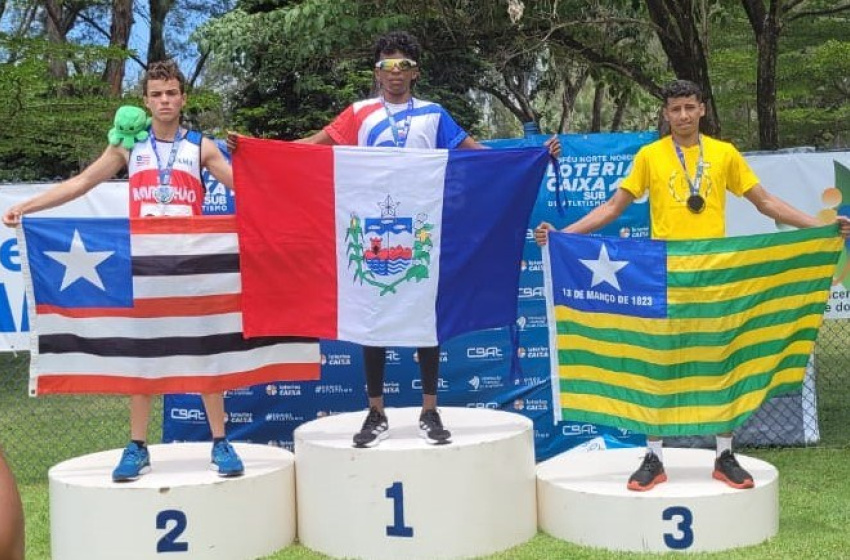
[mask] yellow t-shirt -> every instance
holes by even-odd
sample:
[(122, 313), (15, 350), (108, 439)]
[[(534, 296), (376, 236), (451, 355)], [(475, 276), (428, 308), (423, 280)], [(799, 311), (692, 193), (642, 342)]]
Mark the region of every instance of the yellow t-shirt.
[(704, 169), (699, 191), (705, 202), (705, 209), (699, 214), (692, 213), (687, 206), (687, 200), (691, 194), (688, 179), (694, 180), (700, 149), (699, 145), (681, 148), (688, 168), (686, 178), (670, 135), (641, 148), (634, 159), (632, 170), (619, 186), (637, 198), (641, 198), (648, 190), (650, 207), (651, 237), (658, 239), (693, 239), (725, 237), (725, 211), (727, 190), (740, 197), (760, 182), (738, 150), (730, 144), (701, 134)]

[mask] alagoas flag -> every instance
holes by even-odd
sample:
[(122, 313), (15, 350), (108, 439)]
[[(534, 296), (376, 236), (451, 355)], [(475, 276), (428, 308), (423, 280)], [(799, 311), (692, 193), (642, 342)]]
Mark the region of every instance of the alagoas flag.
[(103, 393), (148, 394), (174, 392), (213, 392), (280, 380), (318, 380), (321, 360), (317, 341), (308, 339), (265, 338), (245, 340), (241, 332), (240, 279), (235, 217), (225, 216), (177, 218), (24, 218), (19, 238), (32, 334), (30, 381), (31, 394), (64, 393)]
[(780, 233), (695, 241), (664, 241), (609, 238), (551, 233), (544, 258), (556, 420), (574, 420), (619, 427), (657, 436), (684, 436), (729, 432), (742, 424), (767, 398), (799, 388), (821, 323), (831, 281), (843, 244), (835, 225)]
[(238, 213), (243, 279), (244, 332), (249, 336), (294, 335), (336, 339), (377, 346), (429, 346), (470, 331), (513, 324), (515, 320), (521, 255), (529, 218), (549, 157), (545, 148), (494, 150), (433, 150), (321, 146), (243, 138), (234, 155), (234, 176), (239, 189)]

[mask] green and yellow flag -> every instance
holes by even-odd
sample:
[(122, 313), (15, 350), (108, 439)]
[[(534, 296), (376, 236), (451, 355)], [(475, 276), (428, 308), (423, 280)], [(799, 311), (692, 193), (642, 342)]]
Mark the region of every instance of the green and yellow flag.
[(661, 436), (714, 434), (730, 431), (741, 425), (767, 398), (800, 388), (822, 318), (837, 260), (844, 244), (835, 225), (785, 232), (732, 238), (690, 241), (635, 240), (552, 233), (544, 253), (555, 410), (556, 419), (590, 422)]

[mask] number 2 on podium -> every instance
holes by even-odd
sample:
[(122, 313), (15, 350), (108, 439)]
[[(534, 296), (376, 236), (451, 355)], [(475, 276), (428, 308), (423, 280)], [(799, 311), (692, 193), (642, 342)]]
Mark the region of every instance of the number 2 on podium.
[(393, 525), (386, 527), (386, 535), (396, 537), (413, 537), (413, 528), (405, 526), (404, 521), (404, 505), (403, 484), (400, 482), (395, 482), (385, 490), (385, 494), (386, 498), (393, 500)]
[(157, 553), (174, 552), (187, 552), (189, 546), (187, 542), (176, 542), (185, 530), (187, 525), (187, 518), (184, 512), (177, 510), (162, 510), (157, 514), (156, 521), (156, 528), (161, 530), (167, 528), (169, 522), (173, 521), (174, 525), (166, 534), (161, 537), (157, 543)]

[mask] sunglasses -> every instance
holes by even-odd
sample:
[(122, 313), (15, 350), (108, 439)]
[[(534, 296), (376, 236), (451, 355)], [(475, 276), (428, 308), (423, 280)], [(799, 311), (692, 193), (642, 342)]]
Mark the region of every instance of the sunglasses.
[(402, 71), (410, 70), (417, 67), (417, 63), (411, 59), (403, 58), (391, 58), (380, 60), (375, 63), (375, 68), (385, 71), (391, 71), (397, 68)]

